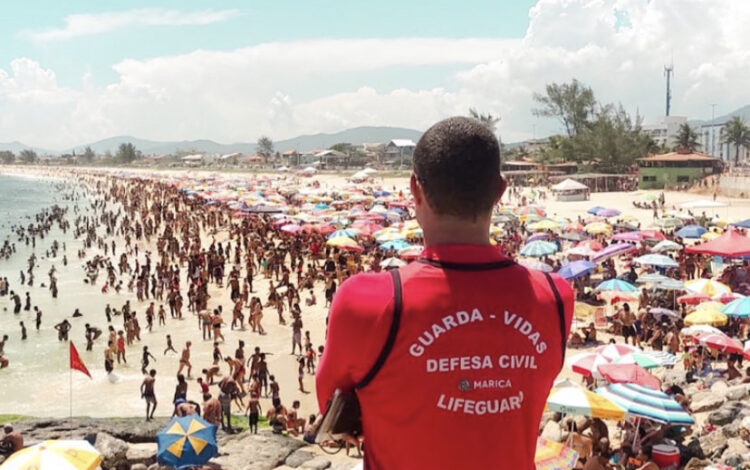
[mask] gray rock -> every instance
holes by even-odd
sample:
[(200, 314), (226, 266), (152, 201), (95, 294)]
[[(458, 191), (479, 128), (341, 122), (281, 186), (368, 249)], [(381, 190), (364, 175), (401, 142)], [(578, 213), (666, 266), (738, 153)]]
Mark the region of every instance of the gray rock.
[(729, 387), (728, 386), (726, 382), (722, 381), (718, 381), (711, 385), (710, 390), (712, 392), (716, 394), (724, 395)]
[(300, 440), (275, 434), (265, 431), (256, 435), (243, 433), (222, 439), (219, 447), (220, 455), (211, 461), (225, 469), (238, 470), (271, 470), (283, 464), (287, 457), (306, 444)]
[(705, 457), (711, 459), (716, 459), (721, 456), (727, 447), (727, 438), (720, 432), (711, 432), (699, 438), (700, 446)]
[(743, 384), (741, 385), (737, 385), (729, 387), (724, 393), (727, 400), (740, 400), (747, 396), (748, 392), (748, 385)]
[(721, 457), (722, 461), (727, 465), (734, 467), (740, 465), (745, 461), (750, 460), (750, 450), (741, 438), (732, 438), (727, 441), (727, 447)]
[(730, 423), (736, 419), (745, 408), (741, 402), (729, 402), (724, 404), (721, 408), (709, 414), (708, 418), (708, 422), (716, 426), (723, 426)]
[(313, 459), (306, 462), (302, 464), (300, 468), (314, 470), (325, 470), (331, 466), (331, 461), (321, 456), (318, 456)]
[(663, 385), (667, 386), (685, 384), (685, 373), (683, 370), (673, 369), (667, 369), (664, 374), (662, 381)]
[(723, 435), (727, 438), (739, 437), (740, 425), (740, 420), (736, 420), (726, 425), (721, 428)]
[(103, 461), (101, 465), (103, 469), (110, 469), (129, 468), (126, 455), (128, 450), (128, 444), (124, 441), (116, 438), (104, 432), (99, 432), (96, 436), (94, 447), (101, 453)]
[(551, 420), (546, 423), (542, 432), (541, 436), (546, 439), (555, 442), (562, 442), (563, 439), (561, 425), (557, 422)]
[(156, 461), (157, 445), (156, 443), (137, 443), (133, 444), (129, 444), (126, 456), (127, 460), (131, 465), (137, 463), (144, 464), (144, 466), (148, 466)]
[(85, 439), (91, 442), (95, 441), (97, 433), (104, 432), (114, 437), (131, 443), (154, 442), (156, 434), (170, 421), (166, 418), (157, 418), (153, 421), (147, 422), (141, 419), (101, 419), (89, 418), (55, 419), (34, 418), (26, 419), (13, 423), (14, 428), (23, 434), (26, 442), (33, 444), (46, 440), (55, 439)]
[(712, 391), (701, 391), (692, 396), (690, 408), (692, 412), (702, 412), (715, 410), (725, 403), (725, 399), (723, 395)]
[(313, 459), (316, 455), (311, 452), (306, 450), (301, 449), (294, 452), (285, 459), (285, 465), (292, 468), (296, 468), (303, 464), (303, 463)]
[(148, 468), (145, 464), (139, 463), (135, 463), (137, 464), (133, 464), (130, 466), (130, 470), (148, 470)]

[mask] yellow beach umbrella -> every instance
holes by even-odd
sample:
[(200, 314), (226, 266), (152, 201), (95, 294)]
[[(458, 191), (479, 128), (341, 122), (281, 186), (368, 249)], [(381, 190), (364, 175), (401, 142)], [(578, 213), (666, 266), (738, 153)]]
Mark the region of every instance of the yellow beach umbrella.
[(361, 246), (354, 240), (347, 237), (342, 236), (329, 239), (326, 244), (343, 250), (354, 251), (362, 251)]
[(583, 302), (575, 302), (574, 316), (579, 319), (587, 319), (593, 317), (595, 313), (597, 307), (587, 304)]
[(726, 315), (716, 310), (703, 310), (699, 309), (685, 317), (684, 324), (689, 326), (694, 325), (707, 325), (718, 326), (725, 325), (728, 321)]
[(724, 306), (724, 304), (720, 302), (716, 301), (708, 301), (700, 303), (696, 306), (696, 310), (710, 310), (721, 311), (721, 310)]
[(718, 233), (714, 231), (708, 231), (701, 235), (700, 239), (704, 241), (709, 241), (714, 239), (720, 237), (720, 233)]
[(23, 449), (11, 455), (0, 467), (4, 470), (92, 470), (98, 467), (102, 461), (102, 456), (91, 444), (83, 440), (49, 440)]
[(528, 228), (533, 231), (537, 231), (556, 230), (560, 228), (560, 225), (556, 222), (549, 219), (545, 219), (538, 222), (533, 223), (528, 225)]
[(594, 234), (600, 234), (609, 233), (612, 231), (612, 227), (608, 224), (603, 222), (593, 222), (586, 225), (584, 229), (587, 233)]
[(726, 284), (710, 279), (697, 279), (685, 283), (686, 290), (693, 293), (701, 293), (706, 295), (709, 297), (713, 297), (719, 294), (731, 292), (731, 289)]
[(621, 407), (607, 398), (583, 388), (569, 380), (563, 380), (555, 385), (550, 392), (546, 405), (548, 410), (567, 414), (585, 416), (596, 418), (616, 420), (624, 419), (626, 415), (626, 411)]

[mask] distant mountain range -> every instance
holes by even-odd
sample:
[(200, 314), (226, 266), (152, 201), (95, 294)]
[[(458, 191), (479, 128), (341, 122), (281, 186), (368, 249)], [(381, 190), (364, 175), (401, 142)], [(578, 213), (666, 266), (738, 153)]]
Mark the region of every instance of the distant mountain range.
[[(155, 141), (129, 136), (117, 136), (91, 143), (85, 144), (63, 151), (52, 151), (28, 146), (20, 142), (0, 143), (0, 150), (9, 150), (17, 154), (26, 149), (31, 149), (42, 155), (58, 155), (66, 153), (72, 153), (81, 154), (88, 145), (98, 154), (109, 152), (115, 153), (119, 145), (123, 143), (131, 143), (145, 155), (155, 155), (170, 154), (182, 151), (189, 152), (215, 154), (224, 154), (238, 152), (245, 154), (254, 154), (256, 147), (255, 142), (241, 142), (229, 144), (223, 144), (208, 139), (177, 141)], [(349, 129), (335, 133), (325, 134), (304, 135), (274, 142), (274, 148), (281, 153), (288, 150), (307, 151), (321, 149), (326, 149), (335, 144), (344, 142), (356, 145), (366, 143), (386, 143), (393, 139), (411, 139), (416, 142), (422, 135), (422, 131), (407, 128), (366, 126)]]

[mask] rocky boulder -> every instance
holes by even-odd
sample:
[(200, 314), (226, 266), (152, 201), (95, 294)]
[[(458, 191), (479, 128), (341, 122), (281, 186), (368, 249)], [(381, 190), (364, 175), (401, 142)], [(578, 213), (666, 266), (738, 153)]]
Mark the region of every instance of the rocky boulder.
[(282, 465), (291, 454), (306, 444), (300, 440), (294, 439), (264, 431), (256, 435), (244, 433), (231, 436), (223, 436), (219, 444), (220, 455), (211, 461), (225, 469), (238, 470), (271, 470)]
[(142, 464), (146, 467), (156, 462), (157, 444), (155, 443), (136, 443), (134, 444), (129, 444), (126, 454), (126, 459), (131, 465), (136, 464)]
[(705, 457), (714, 460), (719, 458), (723, 453), (727, 447), (727, 438), (720, 432), (711, 432), (699, 438), (700, 446)]
[(129, 470), (129, 465), (127, 459), (128, 446), (127, 442), (116, 438), (104, 432), (100, 432), (96, 434), (94, 446), (101, 454), (103, 460), (101, 466), (104, 469)]
[(727, 447), (721, 457), (721, 461), (725, 464), (733, 467), (738, 466), (747, 461), (750, 460), (750, 450), (743, 440), (739, 438), (730, 438), (727, 442)]
[(733, 401), (740, 400), (746, 397), (748, 393), (749, 385), (747, 384), (742, 384), (729, 387), (724, 391), (724, 395), (727, 400)]
[(695, 458), (691, 458), (688, 462), (684, 468), (684, 470), (702, 470), (712, 464), (710, 460)]
[(742, 402), (727, 402), (717, 410), (710, 413), (708, 417), (708, 422), (716, 426), (723, 426), (730, 423), (736, 419), (743, 417), (747, 414), (746, 407)]
[(695, 413), (715, 410), (725, 403), (725, 399), (723, 394), (719, 394), (712, 391), (702, 391), (694, 394), (691, 400), (690, 410)]
[(302, 464), (300, 468), (307, 470), (325, 470), (331, 466), (331, 461), (321, 456), (318, 456), (313, 459), (306, 462)]

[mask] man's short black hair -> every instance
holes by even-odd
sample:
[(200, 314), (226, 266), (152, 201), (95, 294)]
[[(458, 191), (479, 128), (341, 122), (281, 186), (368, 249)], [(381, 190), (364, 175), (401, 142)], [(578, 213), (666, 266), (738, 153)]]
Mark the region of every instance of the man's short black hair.
[(498, 196), (500, 178), (500, 154), (498, 140), (489, 129), (477, 120), (465, 117), (452, 117), (439, 122), (426, 131), (417, 144), (414, 154), (414, 172), (424, 192), (425, 197), (429, 205), (436, 213), (472, 219), (491, 210)]

